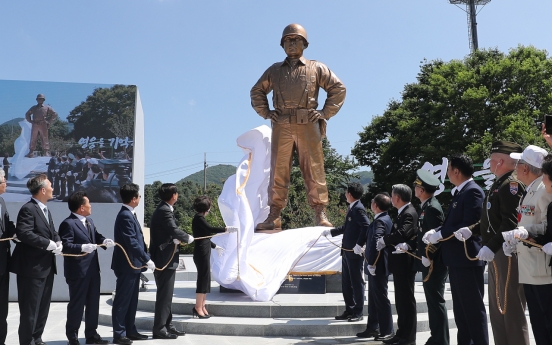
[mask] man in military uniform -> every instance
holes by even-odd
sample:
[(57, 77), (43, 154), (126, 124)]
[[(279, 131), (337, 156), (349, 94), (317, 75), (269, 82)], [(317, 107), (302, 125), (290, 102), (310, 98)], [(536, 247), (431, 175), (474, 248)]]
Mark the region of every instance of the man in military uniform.
[(45, 97), (43, 94), (38, 94), (36, 100), (38, 104), (30, 108), (25, 115), (26, 120), (32, 124), (32, 129), (30, 145), (30, 150), (26, 157), (33, 158), (34, 156), (34, 152), (39, 134), (42, 142), (42, 148), (46, 156), (50, 156), (49, 147), (48, 131), (50, 124), (56, 120), (58, 115), (50, 105), (44, 105)]
[(547, 193), (543, 178), (543, 162), (548, 153), (545, 149), (532, 145), (530, 145), (524, 149), (523, 154), (513, 153), (509, 155), (513, 158), (519, 160), (516, 167), (517, 178), (526, 186), (525, 195), (521, 200), (518, 210), (518, 225), (516, 229), (501, 233), (506, 241), (503, 245), (504, 254), (510, 256), (513, 252), (517, 252), (518, 269), (511, 278), (519, 276), (519, 284), (523, 286), (534, 337), (537, 344), (551, 344), (552, 320), (549, 316), (551, 312), (552, 305), (549, 301), (552, 296), (552, 269), (549, 265), (551, 257), (536, 247), (526, 245), (515, 238), (519, 237), (524, 239), (541, 237), (547, 233), (548, 206), (552, 201), (552, 194)]
[[(515, 143), (504, 141), (497, 141), (492, 144), (490, 160), (490, 170), (497, 178), (489, 190), (483, 204), (480, 221), (467, 228), (460, 228), (456, 236), (459, 240), (470, 238), (471, 233), (482, 235), (482, 246), (477, 256), (480, 260), (494, 263), (489, 265), (488, 272), (488, 282), (489, 311), (494, 340), (496, 344), (511, 345), (529, 345), (529, 341), (525, 310), (526, 302), (523, 290), (519, 283), (518, 268), (518, 261), (516, 257), (507, 258), (502, 249), (504, 239), (502, 233), (516, 228), (518, 221), (517, 208), (521, 199), (525, 192), (525, 187), (513, 173), (516, 167), (517, 160), (510, 157), (510, 153), (522, 153), (522, 147)], [(511, 274), (508, 283), (508, 295), (504, 295), (508, 274), (509, 264)], [(507, 312), (503, 316), (498, 308), (505, 308), (507, 299)], [(497, 284), (499, 288), (500, 307), (497, 300), (496, 290)], [(495, 279), (498, 272), (498, 281)]]
[[(426, 343), (426, 345), (448, 345), (450, 340), (448, 320), (446, 303), (444, 297), (445, 284), (448, 274), (448, 270), (442, 261), (441, 256), (440, 243), (434, 244), (427, 244), (427, 248), (422, 239), (420, 234), (417, 238), (417, 250), (416, 255), (422, 258), (422, 262), (415, 260), (415, 269), (423, 274), (423, 278), (430, 274), (429, 279), (423, 283), (424, 291), (428, 308), (428, 313), (431, 336)], [(421, 208), (418, 219), (418, 226), (422, 235), (432, 229), (436, 229), (442, 225), (444, 220), (444, 214), (441, 205), (434, 195), (440, 184), (439, 180), (427, 170), (419, 169), (417, 172), (417, 178), (414, 182), (414, 193), (421, 203)], [(431, 263), (433, 263), (431, 273), (429, 272)]]
[[(266, 230), (281, 229), (280, 215), (287, 202), (291, 164), (294, 151), (298, 153), (300, 167), (305, 183), (309, 205), (315, 210), (317, 225), (332, 227), (325, 214), (325, 207), (328, 203), (328, 192), (326, 184), (322, 139), (325, 135), (326, 122), (339, 111), (344, 101), (346, 92), (345, 87), (337, 77), (325, 64), (312, 60), (308, 60), (303, 57), (303, 50), (308, 47), (307, 33), (301, 25), (291, 23), (283, 31), (281, 42), (287, 56), (286, 60), (274, 64), (266, 70), (251, 90), (251, 102), (254, 109), (261, 117), (271, 120), (272, 128), (270, 180), (268, 190), (268, 202), (270, 213), (265, 221), (257, 225), (256, 230)], [(323, 109), (317, 111), (319, 88), (326, 90), (327, 96)], [(270, 110), (267, 96), (272, 90), (274, 110)]]

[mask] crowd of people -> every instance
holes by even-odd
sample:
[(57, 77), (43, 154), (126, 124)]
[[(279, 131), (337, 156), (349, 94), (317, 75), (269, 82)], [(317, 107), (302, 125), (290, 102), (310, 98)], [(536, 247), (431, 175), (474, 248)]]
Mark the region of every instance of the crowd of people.
[[(349, 184), (345, 196), (350, 205), (344, 225), (338, 228), (322, 231), (324, 236), (343, 234), (342, 255), (342, 275), (345, 311), (334, 318), (351, 322), (363, 320), (364, 292), (363, 268), (368, 277), (368, 317), (366, 330), (356, 335), (360, 338), (372, 338), (385, 344), (416, 345), (417, 310), (414, 289), (416, 272), (422, 272), (431, 336), (425, 345), (448, 345), (450, 341), (447, 311), (444, 295), (446, 281), (448, 276), (452, 297), (454, 318), (457, 328), (457, 345), (489, 345), (488, 318), (483, 296), (488, 293), (490, 322), (495, 344), (506, 345), (530, 345), (525, 311), (527, 307), (536, 345), (552, 344), (552, 155), (542, 148), (530, 144), (524, 149), (516, 143), (505, 141), (496, 141), (491, 146), (490, 170), (497, 177), (486, 193), (473, 179), (474, 168), (472, 159), (464, 154), (451, 155), (448, 160), (447, 175), (454, 187), (452, 191), (453, 197), (445, 215), (435, 195), (441, 183), (431, 172), (419, 169), (413, 185), (414, 193), (408, 185), (398, 184), (392, 187), (391, 195), (385, 192), (377, 194), (371, 201), (370, 207), (375, 216), (371, 223), (359, 199), (363, 194), (363, 186), (357, 183)], [(392, 273), (397, 317), (397, 331), (394, 330), (388, 293), (388, 278)], [(394, 206), (399, 212), (393, 221), (387, 213)], [(485, 291), (484, 271), (488, 263), (488, 291)], [(421, 203), (419, 211), (411, 203), (413, 194)], [(544, 135), (548, 143), (552, 142), (550, 136)]]
[[(116, 277), (116, 289), (112, 307), (113, 344), (130, 344), (135, 340), (149, 339), (147, 335), (139, 334), (135, 324), (141, 272), (147, 269), (153, 270), (157, 287), (153, 339), (176, 339), (186, 333), (173, 325), (171, 308), (178, 257), (177, 253), (182, 242), (189, 244), (194, 241), (194, 237), (177, 227), (172, 205), (179, 199), (176, 184), (163, 184), (158, 191), (161, 200), (152, 216), (150, 229), (151, 233), (149, 252), (135, 210), (141, 199), (138, 185), (131, 183), (123, 185), (119, 191), (123, 204), (115, 220), (113, 239), (106, 238), (98, 232), (91, 217), (92, 207), (85, 191), (76, 191), (69, 196), (67, 201), (70, 214), (60, 225), (57, 231), (46, 203), (54, 198), (54, 188), (47, 175), (42, 174), (28, 180), (27, 186), (32, 196), (31, 200), (22, 206), (18, 214), (16, 224), (11, 220), (4, 199), (0, 196), (0, 253), (4, 253), (0, 261), (0, 345), (6, 342), (9, 289), (9, 272), (16, 274), (20, 319), (18, 332), (20, 344), (45, 345), (42, 336), (49, 313), (54, 277), (57, 273), (56, 255), (64, 255), (64, 274), (69, 291), (69, 302), (67, 306), (66, 334), (69, 345), (79, 345), (78, 335), (84, 313), (84, 333), (86, 344), (108, 344), (97, 332), (98, 325), (101, 277), (97, 249), (114, 247), (111, 267)], [(205, 306), (206, 296), (210, 286), (210, 251), (212, 246), (219, 254), (225, 250), (204, 238), (198, 240), (194, 253), (194, 260), (198, 268), (197, 297), (193, 315), (202, 318), (210, 317)], [(208, 236), (214, 233), (238, 231), (235, 227), (213, 228), (203, 218), (210, 211), (211, 201), (203, 195), (195, 200), (194, 207), (198, 213), (194, 219), (192, 226), (194, 235)], [(4, 171), (0, 170), (0, 195), (7, 189)], [(10, 239), (17, 244), (10, 256)]]

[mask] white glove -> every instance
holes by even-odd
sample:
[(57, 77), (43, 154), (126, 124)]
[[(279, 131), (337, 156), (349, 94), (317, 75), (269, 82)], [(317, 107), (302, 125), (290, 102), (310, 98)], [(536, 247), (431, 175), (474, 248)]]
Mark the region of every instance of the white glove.
[(430, 243), (428, 239), (429, 237), (429, 236), (433, 235), (436, 231), (437, 230), (433, 229), (428, 231), (422, 236), (422, 240), (425, 244), (429, 244)]
[(364, 251), (362, 247), (360, 247), (357, 243), (353, 249), (354, 253), (358, 255), (362, 256), (363, 251)]
[(454, 232), (455, 237), (460, 241), (464, 241), (468, 239), (472, 236), (472, 232), (469, 228), (465, 227), (463, 227), (458, 230)]
[(513, 253), (516, 253), (517, 244), (515, 243), (503, 242), (503, 246), (502, 244), (504, 254), (509, 257), (511, 257)]
[(46, 250), (51, 251), (55, 250), (57, 248), (57, 244), (54, 241), (50, 240), (50, 242), (47, 248), (46, 249)]
[(219, 257), (222, 257), (224, 253), (225, 249), (217, 245), (216, 246), (214, 249), (217, 251)]
[(502, 235), (506, 242), (509, 242), (510, 244), (517, 243), (519, 242), (519, 238), (523, 239), (527, 239), (529, 237), (529, 233), (528, 232), (524, 227), (520, 226), (520, 227), (510, 231), (503, 232)]
[(476, 257), (480, 260), (490, 262), (494, 260), (494, 258), (495, 254), (486, 246), (483, 246), (480, 250)]
[(188, 238), (187, 243), (190, 244), (194, 241), (194, 237), (191, 235), (189, 235)]
[(152, 271), (155, 271), (156, 267), (154, 262), (151, 260), (149, 260), (146, 264), (148, 269)]
[(20, 243), (21, 241), (17, 238), (17, 234), (14, 234), (13, 236), (13, 240), (16, 242)]
[(428, 237), (427, 239), (431, 244), (435, 244), (437, 243), (443, 238), (440, 231), (437, 231)]
[(399, 243), (399, 244), (395, 246), (395, 251), (391, 253), (396, 254), (401, 254), (409, 250), (409, 246), (405, 243)]
[(545, 244), (542, 249), (542, 251), (548, 255), (552, 255), (552, 242), (548, 242), (550, 243)]
[(431, 261), (427, 258), (424, 256), (420, 257), (423, 259), (421, 260), (422, 264), (426, 267), (429, 267), (431, 265)]
[(233, 226), (230, 226), (226, 227), (227, 234), (228, 233), (234, 233), (238, 231), (238, 227)]
[(95, 244), (88, 243), (86, 244), (82, 244), (81, 247), (81, 251), (86, 253), (90, 253), (97, 249), (97, 245)]
[(383, 237), (380, 237), (377, 242), (376, 245), (376, 249), (377, 251), (381, 251), (382, 249), (386, 247), (385, 241), (384, 241)]
[(57, 242), (57, 247), (52, 252), (56, 255), (60, 255), (62, 253), (63, 247), (62, 243), (61, 242)]
[(331, 236), (331, 231), (330, 229), (326, 229), (322, 231), (322, 236), (328, 237), (326, 236)]
[(80, 180), (76, 180), (75, 183), (75, 184), (80, 185), (81, 184)]
[(175, 244), (179, 244), (182, 242), (180, 240), (175, 238), (174, 240), (173, 238), (173, 243)]
[(376, 272), (376, 266), (368, 265), (368, 269), (370, 274), (373, 276), (375, 276)]
[(106, 248), (110, 248), (115, 246), (116, 245), (114, 241), (111, 239), (105, 239), (103, 242), (104, 245), (106, 245)]

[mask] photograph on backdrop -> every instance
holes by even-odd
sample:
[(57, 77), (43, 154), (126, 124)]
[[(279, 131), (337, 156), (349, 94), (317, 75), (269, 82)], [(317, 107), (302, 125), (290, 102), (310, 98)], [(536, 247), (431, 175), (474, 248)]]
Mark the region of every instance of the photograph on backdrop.
[(121, 186), (132, 181), (132, 162), (133, 158), (136, 91), (136, 85), (122, 85), (0, 80), (0, 154), (0, 166), (4, 170), (7, 182), (7, 189), (3, 196), (6, 202), (19, 202), (28, 201), (30, 194), (26, 186), (28, 179), (40, 174), (46, 174), (54, 189), (54, 200), (61, 202), (66, 201), (70, 194), (78, 190), (85, 190), (91, 202), (108, 203), (116, 203), (121, 202), (118, 191)]

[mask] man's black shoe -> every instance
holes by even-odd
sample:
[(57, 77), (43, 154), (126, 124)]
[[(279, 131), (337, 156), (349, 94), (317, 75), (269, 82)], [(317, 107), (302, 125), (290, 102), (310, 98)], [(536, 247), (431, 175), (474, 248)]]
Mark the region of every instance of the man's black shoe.
[(388, 335), (380, 335), (376, 336), (375, 341), (386, 341), (392, 339), (395, 335), (396, 334), (392, 333)]
[(128, 338), (132, 340), (147, 340), (149, 336), (138, 333), (134, 333), (136, 334), (127, 335)]
[(153, 339), (177, 339), (178, 337), (177, 335), (165, 332), (164, 333), (154, 334), (153, 335)]
[(34, 340), (34, 344), (37, 345), (46, 345), (46, 343), (44, 341), (40, 340)]
[(393, 337), (387, 340), (385, 340), (381, 341), (385, 344), (393, 344), (397, 343), (402, 339), (396, 335), (393, 336)]
[(80, 345), (80, 343), (78, 339), (73, 339), (68, 341), (68, 345)]
[(178, 336), (182, 336), (186, 335), (186, 332), (182, 331), (178, 331), (174, 326), (172, 327), (170, 327), (167, 329), (168, 333), (173, 334)]
[(110, 342), (107, 340), (102, 339), (100, 335), (98, 334), (97, 333), (94, 337), (90, 338), (86, 338), (86, 344), (107, 344)]
[(379, 330), (375, 329), (367, 329), (364, 331), (356, 334), (357, 337), (362, 338), (373, 338), (371, 337), (377, 338), (379, 334)]
[(128, 345), (133, 343), (133, 341), (127, 337), (122, 337), (118, 338), (113, 338), (113, 344), (119, 344)]
[(355, 315), (351, 316), (348, 320), (348, 322), (355, 322), (362, 321), (363, 319), (363, 315)]
[(341, 315), (335, 316), (335, 319), (338, 320), (346, 320), (348, 319), (353, 315), (348, 312), (349, 311), (344, 311)]

